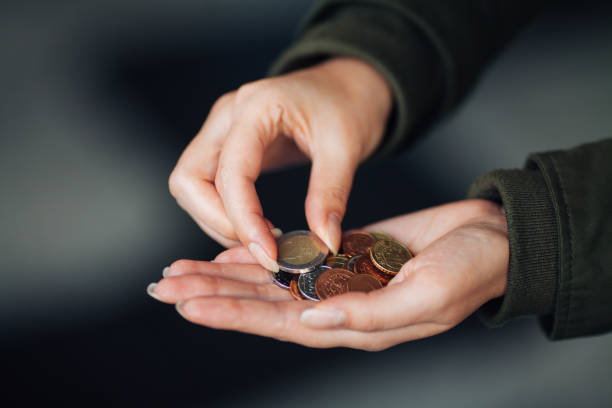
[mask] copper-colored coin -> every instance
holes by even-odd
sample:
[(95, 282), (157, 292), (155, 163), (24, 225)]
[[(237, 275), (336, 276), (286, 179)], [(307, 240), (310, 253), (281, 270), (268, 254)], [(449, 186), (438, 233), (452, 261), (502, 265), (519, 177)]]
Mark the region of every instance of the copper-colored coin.
[(340, 268), (345, 269), (347, 268), (347, 264), (350, 258), (342, 254), (337, 254), (339, 255), (333, 256), (333, 255), (328, 257), (325, 263), (326, 265), (331, 267), (332, 268)]
[(371, 292), (370, 291), (382, 288), (381, 282), (374, 277), (368, 274), (357, 274), (349, 278), (349, 279), (346, 283), (347, 287), (347, 291)]
[(345, 293), (347, 292), (346, 283), (350, 277), (355, 275), (351, 272), (345, 269), (334, 268), (323, 271), (315, 283), (315, 291), (319, 299), (322, 300)]
[(354, 265), (354, 272), (357, 274), (363, 274), (370, 275), (377, 279), (384, 287), (387, 283), (394, 277), (386, 274), (378, 269), (372, 262), (369, 257), (362, 256), (356, 261)]
[(296, 275), (291, 281), (289, 287), (289, 291), (292, 296), (297, 300), (303, 300), (305, 299), (301, 293), (299, 289), (298, 282), (298, 278)]
[(375, 266), (385, 273), (394, 275), (398, 273), (403, 265), (412, 258), (412, 254), (405, 246), (394, 240), (379, 240), (370, 248), (370, 257)]
[(342, 246), (343, 251), (348, 255), (352, 257), (356, 255), (368, 255), (371, 247), (377, 240), (371, 234), (364, 232), (353, 232), (348, 234), (343, 237)]

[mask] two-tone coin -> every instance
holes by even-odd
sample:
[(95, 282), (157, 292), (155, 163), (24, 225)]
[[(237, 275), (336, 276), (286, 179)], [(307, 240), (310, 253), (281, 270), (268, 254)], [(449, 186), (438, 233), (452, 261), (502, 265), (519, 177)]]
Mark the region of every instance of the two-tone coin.
[(347, 292), (346, 283), (350, 277), (354, 275), (353, 273), (345, 269), (336, 268), (332, 268), (323, 271), (316, 281), (315, 284), (315, 291), (318, 298), (322, 300), (345, 293)]
[(291, 273), (280, 271), (278, 272), (271, 272), (273, 278), (273, 282), (280, 287), (285, 289), (289, 289), (291, 282), (293, 279), (295, 275)]
[(332, 268), (341, 268), (346, 269), (348, 262), (350, 258), (348, 256), (341, 254), (339, 254), (335, 256), (329, 256), (325, 262), (326, 265)]
[(318, 268), (311, 272), (304, 273), (299, 275), (298, 280), (298, 288), (301, 294), (307, 299), (315, 301), (319, 301), (318, 297), (315, 290), (315, 284), (317, 279), (321, 274), (324, 271), (331, 268), (325, 265), (318, 266)]
[(372, 246), (376, 241), (376, 238), (369, 233), (357, 231), (346, 234), (343, 238), (342, 243), (342, 248), (345, 254), (351, 257), (357, 255), (369, 255), (369, 251)]
[(398, 242), (393, 240), (379, 240), (370, 248), (370, 258), (376, 267), (385, 273), (393, 275), (397, 274), (405, 263), (412, 258), (412, 254), (405, 246)]
[(350, 277), (346, 283), (346, 290), (350, 292), (358, 291), (361, 292), (369, 292), (383, 287), (382, 283), (374, 277), (368, 274), (356, 274)]
[(277, 262), (281, 271), (295, 274), (308, 272), (312, 271), (325, 260), (329, 250), (324, 242), (313, 233), (309, 231), (299, 230), (282, 235), (277, 239), (278, 253)]

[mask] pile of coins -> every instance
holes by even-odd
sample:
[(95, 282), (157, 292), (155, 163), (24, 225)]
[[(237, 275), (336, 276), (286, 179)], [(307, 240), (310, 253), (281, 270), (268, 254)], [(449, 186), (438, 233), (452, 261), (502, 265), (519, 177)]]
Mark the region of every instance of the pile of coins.
[(319, 301), (351, 291), (367, 292), (384, 287), (413, 256), (410, 250), (387, 234), (380, 232), (365, 232), (359, 231), (348, 233), (344, 236), (341, 245), (342, 253), (328, 256), (328, 248), (315, 234), (309, 231), (298, 230), (283, 235), (277, 239), (279, 272), (273, 273), (274, 282), (279, 286), (289, 290), (294, 299)]

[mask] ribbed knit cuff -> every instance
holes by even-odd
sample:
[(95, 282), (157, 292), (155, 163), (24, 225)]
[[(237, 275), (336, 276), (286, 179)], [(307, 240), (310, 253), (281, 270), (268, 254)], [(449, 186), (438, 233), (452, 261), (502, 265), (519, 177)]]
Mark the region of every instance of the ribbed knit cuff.
[(384, 139), (376, 154), (383, 155), (397, 150), (406, 140), (410, 131), (417, 125), (416, 120), (423, 117), (432, 110), (440, 94), (441, 80), (441, 71), (439, 58), (430, 43), (421, 30), (397, 14), (380, 7), (353, 5), (347, 8), (339, 7), (312, 13), (301, 35), (294, 45), (282, 54), (269, 71), (270, 75), (277, 75), (313, 65), (325, 59), (336, 56), (349, 56), (358, 58), (368, 63), (381, 73), (392, 89), (394, 96), (394, 106)]
[(507, 288), (504, 296), (488, 302), (479, 309), (478, 315), (485, 324), (492, 327), (499, 326), (514, 318), (527, 315), (548, 316), (553, 313), (557, 288), (558, 264), (558, 227), (552, 200), (544, 178), (538, 169), (531, 170), (497, 170), (484, 174), (472, 184), (468, 194), (469, 198), (483, 198), (503, 204), (507, 219), (510, 248), (510, 255), (508, 271)]

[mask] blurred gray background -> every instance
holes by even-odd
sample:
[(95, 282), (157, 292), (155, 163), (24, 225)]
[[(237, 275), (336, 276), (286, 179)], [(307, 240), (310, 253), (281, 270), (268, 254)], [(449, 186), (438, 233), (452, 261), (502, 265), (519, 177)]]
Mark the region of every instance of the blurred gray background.
[[(253, 0), (98, 1), (5, 1), (0, 7), (0, 274), (0, 350), (5, 381), (2, 386), (3, 401), (26, 403), (42, 399), (54, 405), (155, 406), (431, 406), (612, 406), (612, 335), (548, 343), (533, 319), (524, 319), (490, 331), (473, 318), (445, 334), (375, 353), (346, 350), (315, 350), (239, 333), (216, 331), (186, 323), (169, 307), (146, 297), (145, 285), (160, 278), (162, 268), (178, 258), (212, 259), (221, 248), (197, 229), (167, 193), (167, 177), (185, 145), (196, 132), (217, 96), (262, 76), (275, 56), (290, 43), (296, 24), (309, 7), (309, 1)], [(559, 2), (525, 29), (491, 66), (463, 106), (402, 155), (362, 166), (358, 173), (344, 226), (349, 228), (423, 207), (462, 198), (473, 178), (492, 168), (520, 167), (529, 152), (559, 149), (612, 136), (612, 8), (608, 2)], [(305, 226), (303, 207), (308, 169), (300, 168), (264, 176), (257, 184), (267, 215), (285, 231)], [(406, 176), (405, 192), (390, 203), (376, 199), (389, 188), (378, 176), (392, 170)], [(279, 190), (296, 200), (280, 200)]]

